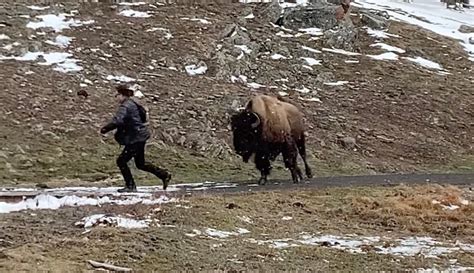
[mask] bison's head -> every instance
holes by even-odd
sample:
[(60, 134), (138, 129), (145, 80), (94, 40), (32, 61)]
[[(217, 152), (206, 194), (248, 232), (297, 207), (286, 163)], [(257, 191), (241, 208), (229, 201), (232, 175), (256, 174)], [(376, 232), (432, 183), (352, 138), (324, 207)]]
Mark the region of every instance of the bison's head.
[(233, 134), (233, 143), (236, 153), (242, 156), (244, 162), (247, 162), (255, 151), (258, 144), (258, 138), (261, 133), (260, 124), (260, 119), (258, 115), (252, 112), (246, 111), (245, 110), (236, 114), (231, 117), (231, 126)]

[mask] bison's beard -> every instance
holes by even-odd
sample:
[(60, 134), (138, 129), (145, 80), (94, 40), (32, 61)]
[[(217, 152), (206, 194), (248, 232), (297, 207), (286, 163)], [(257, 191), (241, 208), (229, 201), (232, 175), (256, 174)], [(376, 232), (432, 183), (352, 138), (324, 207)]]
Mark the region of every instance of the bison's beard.
[(256, 154), (252, 153), (247, 153), (243, 155), (242, 154), (242, 158), (244, 163), (248, 163), (250, 159), (254, 158), (254, 155)]

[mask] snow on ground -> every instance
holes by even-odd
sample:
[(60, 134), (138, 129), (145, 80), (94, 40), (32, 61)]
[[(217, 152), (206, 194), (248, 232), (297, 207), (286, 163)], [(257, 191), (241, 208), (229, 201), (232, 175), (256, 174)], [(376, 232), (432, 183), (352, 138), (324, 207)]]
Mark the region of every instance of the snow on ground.
[(398, 53), (403, 53), (407, 52), (403, 49), (393, 46), (384, 43), (378, 42), (380, 43), (376, 43), (369, 46), (374, 47), (381, 47), (379, 48), (383, 49), (387, 51), (390, 51)]
[(319, 28), (303, 28), (298, 30), (301, 32), (305, 32), (303, 33), (313, 36), (319, 36), (323, 35), (323, 31)]
[(301, 59), (302, 59), (308, 64), (306, 65), (312, 66), (317, 65), (321, 65), (322, 60), (317, 60), (313, 58), (307, 57), (301, 57)]
[(373, 36), (371, 37), (382, 38), (382, 39), (385, 38), (394, 37), (399, 38), (400, 36), (393, 34), (387, 33), (386, 31), (380, 30), (375, 30), (371, 28), (366, 28), (367, 30), (368, 35)]
[(352, 52), (341, 49), (334, 49), (324, 48), (321, 50), (333, 53), (346, 55), (351, 56), (356, 56), (361, 55), (360, 53)]
[(129, 195), (117, 196), (89, 197), (73, 195), (69, 195), (62, 197), (57, 197), (50, 193), (45, 192), (40, 194), (33, 198), (24, 200), (16, 203), (0, 202), (0, 213), (7, 213), (25, 210), (51, 209), (53, 210), (65, 207), (90, 206), (99, 206), (104, 204), (131, 205), (141, 203), (150, 205), (155, 204), (159, 204), (171, 202), (176, 202), (174, 198), (170, 199), (165, 196), (161, 196), (157, 199), (154, 199), (152, 195), (144, 196), (137, 196)]
[(255, 17), (253, 13), (251, 13), (243, 18), (247, 19), (254, 19)]
[(198, 22), (204, 24), (211, 24), (211, 22), (205, 19), (196, 18), (192, 18), (184, 17), (180, 19), (185, 20), (186, 20)]
[(109, 75), (105, 78), (110, 81), (127, 82), (133, 82), (138, 81), (134, 78), (133, 78), (126, 76), (122, 75), (118, 76)]
[[(170, 199), (163, 195), (156, 200), (153, 196), (158, 192), (162, 192), (162, 186), (144, 186), (137, 188), (139, 192), (131, 193), (119, 193), (116, 191), (122, 187), (106, 187), (102, 188), (96, 187), (69, 187), (40, 190), (29, 188), (14, 188), (10, 189), (6, 188), (0, 189), (0, 193), (7, 197), (10, 193), (17, 196), (23, 192), (30, 193), (38, 193), (34, 198), (26, 199), (16, 203), (0, 202), (0, 213), (6, 213), (23, 210), (32, 209), (56, 209), (66, 206), (80, 206), (91, 205), (95, 206), (107, 203), (121, 205), (129, 205), (138, 203), (151, 204), (158, 204), (176, 201), (174, 198)], [(234, 183), (203, 182), (203, 183), (182, 184), (170, 185), (166, 191), (169, 192), (184, 190), (189, 191), (199, 191), (222, 188), (233, 188), (238, 186)]]
[(87, 21), (83, 21), (71, 19), (67, 20), (67, 16), (71, 16), (67, 14), (61, 14), (57, 15), (53, 14), (48, 14), (46, 15), (40, 15), (35, 17), (41, 21), (37, 22), (30, 22), (26, 25), (28, 29), (29, 28), (34, 29), (47, 28), (51, 28), (55, 30), (55, 32), (60, 32), (64, 29), (68, 29), (72, 27), (76, 27), (80, 26), (94, 23), (94, 20)]
[(188, 75), (192, 76), (205, 74), (208, 68), (207, 67), (205, 64), (200, 65), (200, 66), (193, 64), (191, 65), (189, 65), (185, 66), (185, 69)]
[(147, 3), (145, 2), (121, 2), (123, 3), (118, 3), (118, 5), (129, 6), (137, 6), (144, 5)]
[(73, 38), (62, 35), (57, 35), (54, 41), (49, 41), (51, 40), (46, 41), (47, 44), (54, 45), (59, 47), (64, 48), (68, 47), (71, 42)]
[(174, 37), (173, 36), (170, 31), (169, 29), (165, 28), (158, 27), (154, 27), (154, 28), (147, 29), (146, 32), (150, 32), (161, 31), (165, 33), (165, 37), (166, 39), (170, 39)]
[(302, 46), (302, 49), (315, 53), (322, 53), (321, 51), (310, 47), (304, 46)]
[(369, 57), (376, 60), (398, 60), (398, 55), (392, 52), (387, 52), (377, 55), (366, 55)]
[(85, 227), (86, 231), (91, 229), (92, 227), (100, 225), (103, 226), (113, 226), (121, 228), (132, 229), (136, 229), (145, 228), (149, 227), (153, 220), (149, 219), (141, 220), (137, 220), (121, 216), (108, 215), (104, 214), (95, 214), (90, 216), (86, 217), (75, 223), (76, 226)]
[(410, 57), (402, 57), (421, 66), (429, 69), (442, 70), (443, 70), (442, 66), (441, 65), (437, 63), (426, 59), (421, 57), (412, 58)]
[(42, 6), (30, 5), (32, 6), (28, 6), (26, 7), (32, 10), (40, 11), (44, 10), (49, 9), (49, 6), (41, 7)]
[(71, 58), (73, 54), (61, 52), (53, 52), (49, 53), (39, 52), (28, 52), (21, 56), (0, 56), (0, 60), (5, 60), (28, 61), (35, 61), (41, 57), (46, 61), (37, 63), (40, 65), (50, 66), (55, 65), (53, 70), (65, 73), (81, 71), (82, 67), (76, 64), (79, 60)]
[(350, 82), (346, 81), (338, 81), (336, 82), (325, 82), (324, 85), (333, 86), (341, 86)]
[[(437, 241), (429, 237), (410, 237), (395, 239), (397, 238), (388, 238), (376, 236), (366, 236), (348, 235), (344, 236), (328, 235), (311, 235), (303, 233), (297, 238), (290, 238), (267, 240), (263, 240), (247, 239), (247, 241), (261, 245), (267, 245), (271, 248), (277, 248), (279, 249), (291, 247), (310, 246), (324, 246), (354, 253), (364, 253), (364, 246), (374, 246), (374, 251), (379, 254), (402, 256), (412, 256), (421, 255), (427, 258), (437, 258), (441, 256), (455, 252), (465, 252), (474, 253), (474, 246), (469, 244), (465, 244), (457, 242), (453, 243), (445, 243)], [(384, 242), (393, 242), (389, 246)]]
[(4, 34), (0, 34), (0, 40), (9, 40), (10, 38), (10, 37)]
[(470, 9), (466, 9), (463, 11), (459, 11), (446, 8), (443, 2), (431, 0), (418, 0), (411, 3), (407, 3), (400, 0), (396, 1), (392, 0), (358, 0), (353, 3), (356, 6), (385, 11), (390, 15), (392, 19), (416, 25), (434, 32), (441, 35), (459, 40), (461, 44), (470, 55), (470, 59), (474, 61), (474, 44), (469, 44), (469, 38), (473, 37), (473, 33), (463, 33), (459, 31), (459, 27), (464, 24), (474, 26), (474, 10)]
[(277, 54), (273, 54), (271, 57), (271, 59), (276, 60), (284, 59), (288, 59), (288, 58), (280, 54), (276, 53)]
[(148, 18), (152, 16), (152, 15), (147, 12), (136, 11), (132, 9), (127, 9), (119, 12), (119, 14), (126, 17), (141, 18)]

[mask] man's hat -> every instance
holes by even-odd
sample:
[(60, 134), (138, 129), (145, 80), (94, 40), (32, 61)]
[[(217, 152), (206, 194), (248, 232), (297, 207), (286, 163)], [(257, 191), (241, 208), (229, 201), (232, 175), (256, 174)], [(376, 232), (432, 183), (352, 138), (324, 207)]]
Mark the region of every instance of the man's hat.
[(117, 86), (116, 89), (119, 94), (129, 97), (132, 97), (134, 95), (134, 91), (130, 89), (127, 85), (122, 84), (122, 85)]

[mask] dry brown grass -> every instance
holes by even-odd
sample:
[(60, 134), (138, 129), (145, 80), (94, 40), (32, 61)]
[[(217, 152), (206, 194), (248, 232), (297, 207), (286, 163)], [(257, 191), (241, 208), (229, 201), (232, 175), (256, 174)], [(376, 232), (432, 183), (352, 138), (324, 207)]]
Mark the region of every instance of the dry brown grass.
[[(425, 232), (437, 234), (442, 234), (446, 236), (455, 235), (474, 235), (474, 222), (472, 218), (474, 210), (474, 205), (472, 201), (465, 202), (472, 198), (460, 189), (453, 186), (429, 185), (412, 187), (402, 186), (392, 189), (394, 190), (373, 192), (373, 195), (364, 197), (356, 196), (352, 197), (352, 208), (354, 213), (363, 221), (367, 221), (393, 229), (404, 229), (414, 232)], [(449, 206), (458, 206), (459, 208), (451, 210), (447, 208)]]

